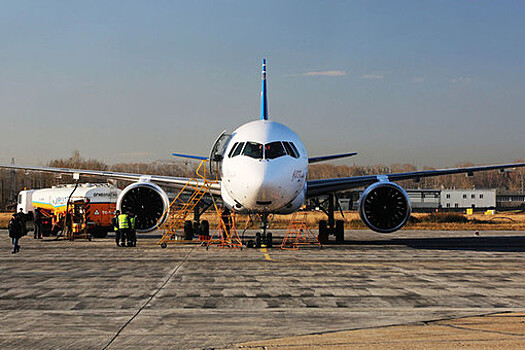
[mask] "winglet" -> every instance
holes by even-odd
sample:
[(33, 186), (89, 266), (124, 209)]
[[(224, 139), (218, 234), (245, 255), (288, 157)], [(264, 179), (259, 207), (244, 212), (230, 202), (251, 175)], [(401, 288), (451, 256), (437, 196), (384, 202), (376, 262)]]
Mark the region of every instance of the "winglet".
[(266, 78), (266, 59), (263, 59), (262, 64), (262, 78), (261, 99), (261, 120), (268, 120), (268, 103), (267, 99)]

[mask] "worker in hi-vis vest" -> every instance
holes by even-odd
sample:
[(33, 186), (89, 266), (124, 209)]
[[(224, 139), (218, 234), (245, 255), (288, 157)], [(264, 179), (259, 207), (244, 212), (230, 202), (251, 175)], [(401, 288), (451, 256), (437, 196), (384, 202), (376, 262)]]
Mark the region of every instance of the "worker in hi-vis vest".
[(136, 230), (135, 226), (136, 222), (136, 217), (133, 212), (129, 214), (130, 228), (128, 238), (128, 246), (133, 247), (137, 246), (136, 245)]
[(126, 246), (126, 239), (130, 234), (130, 226), (131, 228), (130, 222), (129, 215), (125, 213), (123, 213), (118, 216), (118, 222), (121, 239), (121, 246)]
[(120, 211), (118, 210), (115, 211), (115, 215), (112, 219), (113, 231), (114, 229), (115, 235), (115, 241), (117, 246), (120, 246), (120, 240), (121, 234), (120, 234), (118, 218), (120, 214)]

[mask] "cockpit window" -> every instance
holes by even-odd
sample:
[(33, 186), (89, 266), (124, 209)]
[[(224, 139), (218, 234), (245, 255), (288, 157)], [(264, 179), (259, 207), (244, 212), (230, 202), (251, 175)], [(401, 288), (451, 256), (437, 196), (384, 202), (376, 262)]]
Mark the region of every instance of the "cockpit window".
[(298, 158), (299, 157), (299, 153), (297, 150), (297, 149), (293, 143), (285, 141), (283, 141), (283, 143), (287, 153), (294, 158)]
[(228, 155), (229, 158), (231, 158), (235, 150), (239, 143), (237, 142), (236, 142), (231, 149)]
[(243, 150), (244, 143), (242, 142), (240, 142), (233, 150), (231, 157), (235, 157), (241, 154), (242, 148)]
[(286, 152), (281, 142), (277, 141), (278, 142), (274, 142), (266, 144), (265, 145), (265, 159), (274, 159), (286, 155)]
[(294, 143), (293, 142), (289, 142), (289, 143), (294, 151), (295, 155), (295, 158), (299, 158), (300, 153), (299, 152)]
[(243, 155), (253, 158), (258, 159), (262, 159), (263, 157), (263, 145), (255, 142), (247, 142), (243, 152)]

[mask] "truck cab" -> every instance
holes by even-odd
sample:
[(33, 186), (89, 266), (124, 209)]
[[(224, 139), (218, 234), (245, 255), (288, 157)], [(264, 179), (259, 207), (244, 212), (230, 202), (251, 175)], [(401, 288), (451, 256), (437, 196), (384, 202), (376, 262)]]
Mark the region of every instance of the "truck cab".
[(34, 211), (34, 207), (32, 203), (32, 196), (35, 191), (36, 190), (24, 190), (19, 192), (18, 196), (16, 212), (19, 212), (21, 208), (23, 212), (23, 213), (27, 214), (35, 212)]

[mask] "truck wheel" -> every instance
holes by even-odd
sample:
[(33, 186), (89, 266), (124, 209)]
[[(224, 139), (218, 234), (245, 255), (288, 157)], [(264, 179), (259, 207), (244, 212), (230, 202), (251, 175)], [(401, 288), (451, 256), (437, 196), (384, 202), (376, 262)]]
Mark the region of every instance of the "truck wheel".
[(166, 242), (162, 242), (160, 246), (161, 246), (161, 248), (165, 249), (167, 247), (167, 243)]
[(336, 242), (339, 243), (343, 243), (344, 241), (344, 221), (340, 220), (337, 220), (336, 223), (335, 232), (336, 230)]

